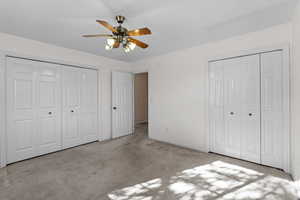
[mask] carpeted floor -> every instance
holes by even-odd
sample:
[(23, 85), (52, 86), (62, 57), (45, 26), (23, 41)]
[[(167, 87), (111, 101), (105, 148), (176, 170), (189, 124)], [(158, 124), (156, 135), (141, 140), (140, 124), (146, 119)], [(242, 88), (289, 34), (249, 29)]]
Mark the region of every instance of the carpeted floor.
[(275, 199), (296, 199), (297, 191), (289, 175), (281, 171), (247, 162), (218, 155), (198, 152), (155, 141), (148, 139), (146, 134), (147, 130), (145, 126), (139, 126), (136, 131), (135, 135), (129, 136), (114, 140), (100, 143), (93, 143), (13, 164), (0, 170), (0, 200), (7, 200), (137, 200), (191, 200), (214, 199)]

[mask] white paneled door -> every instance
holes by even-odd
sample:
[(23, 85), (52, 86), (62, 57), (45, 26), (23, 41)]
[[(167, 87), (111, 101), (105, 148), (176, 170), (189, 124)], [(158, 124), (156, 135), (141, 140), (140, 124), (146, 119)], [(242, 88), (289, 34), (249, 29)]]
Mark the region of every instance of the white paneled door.
[(96, 70), (87, 69), (71, 67), (63, 67), (63, 74), (62, 80), (63, 96), (63, 148), (67, 148), (94, 141), (98, 140), (97, 126), (98, 112), (98, 75)]
[(262, 163), (266, 165), (273, 166), (279, 168), (283, 168), (284, 166), (283, 160), (284, 156), (284, 145), (285, 137), (283, 125), (283, 75), (283, 56), (282, 51), (274, 51), (276, 52), (266, 53), (261, 55), (261, 73), (262, 95), (261, 109), (262, 119)]
[(62, 77), (63, 111), (63, 148), (67, 148), (76, 146), (81, 143), (81, 139), (79, 126), (80, 108), (80, 90), (81, 72), (77, 68), (71, 67), (64, 67), (62, 70)]
[(81, 76), (80, 99), (80, 132), (82, 143), (86, 143), (91, 142), (98, 140), (97, 128), (97, 124), (98, 115), (97, 117), (98, 103), (98, 93), (97, 89), (98, 79), (98, 75), (96, 70), (85, 69), (81, 69)]
[(112, 75), (112, 134), (113, 138), (115, 138), (131, 134), (133, 133), (133, 76), (131, 73), (121, 72), (113, 72)]
[(210, 85), (209, 94), (209, 100), (210, 104), (209, 109), (209, 114), (210, 118), (209, 123), (209, 128), (211, 136), (210, 145), (212, 151), (218, 153), (225, 152), (226, 144), (225, 145), (224, 122), (224, 65), (222, 61), (218, 61), (210, 63), (209, 76), (209, 87)]
[(37, 131), (35, 127), (36, 121), (35, 111), (36, 109), (36, 82), (35, 82), (37, 74), (35, 71), (35, 65), (30, 61), (22, 62), (19, 60), (8, 58), (7, 61), (7, 114), (8, 121), (7, 128), (7, 138), (8, 142), (7, 149), (7, 162), (9, 163), (29, 158), (34, 156), (37, 151), (36, 140)]
[(7, 60), (7, 163), (11, 163), (56, 151), (99, 140), (98, 139), (98, 74), (96, 70), (79, 68), (44, 62), (8, 57)]
[(40, 155), (56, 151), (61, 149), (61, 85), (60, 81), (61, 71), (60, 66), (52, 64), (41, 62), (35, 62), (37, 74), (36, 88), (37, 88), (36, 94), (37, 124), (37, 136), (38, 154)]
[(242, 103), (240, 97), (242, 91), (242, 87), (241, 82), (242, 81), (241, 76), (242, 69), (240, 69), (240, 65), (242, 62), (241, 58), (236, 59), (231, 59), (223, 61), (224, 65), (224, 115), (225, 141), (224, 139), (225, 145), (225, 151), (227, 155), (234, 157), (240, 157), (241, 153), (241, 138), (242, 140), (241, 134), (242, 128), (241, 124), (242, 120), (241, 117)]
[(49, 67), (45, 63), (41, 63), (28, 60), (13, 58), (7, 58), (7, 115), (8, 119), (7, 134), (7, 162), (9, 163), (25, 159), (39, 155), (55, 151), (60, 149), (61, 141), (60, 118), (61, 113), (60, 108), (60, 83), (59, 81), (60, 71), (56, 65)]
[(217, 153), (223, 154), (255, 162), (260, 162), (260, 97), (259, 74), (259, 55), (250, 56), (224, 60), (211, 63), (210, 68), (210, 103), (211, 123), (210, 127), (213, 139), (212, 142), (212, 150)]
[(241, 151), (241, 158), (246, 160), (259, 163), (261, 155), (260, 154), (260, 75), (260, 68), (259, 55), (255, 55), (253, 56), (241, 57), (239, 65), (240, 67), (240, 90), (239, 94), (240, 104), (241, 105), (239, 114), (241, 127), (241, 133), (240, 137), (241, 145), (240, 143)]
[(284, 72), (283, 65), (283, 56), (282, 51), (270, 52), (221, 60), (210, 63), (209, 82), (210, 86), (209, 99), (210, 104), (209, 108), (210, 150), (213, 152), (230, 156), (282, 169), (287, 169), (286, 159), (288, 144), (288, 134), (284, 128), (284, 109), (288, 112), (287, 106), (284, 105), (284, 85), (283, 76)]

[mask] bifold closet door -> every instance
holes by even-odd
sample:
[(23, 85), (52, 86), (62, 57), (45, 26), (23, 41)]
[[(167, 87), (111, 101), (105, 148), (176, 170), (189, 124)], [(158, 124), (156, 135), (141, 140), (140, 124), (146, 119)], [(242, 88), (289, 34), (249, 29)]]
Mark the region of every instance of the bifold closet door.
[(131, 73), (121, 72), (112, 72), (112, 107), (113, 105), (112, 112), (112, 134), (113, 138), (115, 138), (128, 135), (133, 133), (133, 76)]
[(284, 156), (286, 151), (284, 147), (288, 148), (288, 145), (285, 145), (288, 137), (285, 133), (283, 122), (284, 122), (283, 115), (284, 106), (283, 101), (283, 59), (283, 55), (281, 50), (272, 52), (261, 54), (261, 82), (262, 94), (261, 103), (262, 125), (261, 123), (262, 131), (262, 164), (279, 168), (284, 169)]
[(36, 78), (37, 74), (35, 71), (35, 67), (32, 61), (23, 60), (12, 58), (7, 58), (7, 116), (8, 120), (7, 129), (7, 162), (10, 163), (29, 158), (36, 156), (37, 154), (36, 137), (37, 139), (36, 118)]
[(79, 129), (80, 122), (79, 124), (80, 114), (80, 91), (81, 73), (78, 68), (72, 67), (63, 66), (62, 71), (62, 83), (63, 93), (62, 91), (63, 97), (63, 149), (68, 148), (76, 146), (81, 144), (80, 127)]
[(37, 77), (36, 86), (37, 90), (36, 94), (37, 98), (36, 102), (37, 110), (37, 117), (38, 147), (38, 151), (39, 155), (46, 154), (52, 152), (57, 151), (61, 149), (61, 81), (61, 69), (59, 65), (42, 62), (36, 62)]
[(224, 123), (225, 145), (225, 154), (234, 157), (241, 158), (241, 149), (242, 129), (241, 125), (242, 121), (242, 103), (241, 99), (242, 85), (242, 81), (241, 77), (243, 72), (242, 67), (242, 58), (236, 58), (234, 59), (230, 59), (222, 61), (224, 68)]
[(260, 101), (259, 58), (258, 54), (253, 56), (248, 56), (223, 60), (210, 63), (210, 122), (211, 144), (211, 151), (222, 154), (255, 162), (260, 162)]
[(209, 68), (209, 105), (210, 103), (209, 110), (209, 115), (210, 145), (210, 151), (217, 153), (224, 154), (226, 146), (225, 140), (224, 123), (224, 66), (223, 61), (216, 61), (210, 63)]
[(97, 117), (98, 103), (98, 79), (98, 75), (96, 70), (86, 69), (81, 69), (81, 76), (80, 99), (80, 132), (82, 143), (86, 143), (91, 142), (98, 140), (97, 127), (98, 122), (97, 124), (98, 115)]
[(210, 63), (210, 143), (211, 151), (222, 154), (278, 168), (288, 171), (289, 169), (288, 159), (289, 137), (287, 119), (283, 116), (287, 116), (289, 111), (288, 102), (289, 97), (288, 92), (288, 70), (284, 68), (284, 55), (282, 50), (268, 52), (250, 56), (246, 56), (218, 61)]
[(62, 83), (63, 91), (63, 148), (68, 148), (98, 140), (97, 128), (98, 110), (98, 75), (96, 70), (71, 67), (63, 66), (63, 85)]
[(60, 117), (61, 113), (60, 108), (60, 71), (57, 65), (51, 65), (41, 62), (15, 58), (7, 58), (7, 152), (7, 162), (10, 163), (59, 150), (61, 146), (61, 142)]
[(7, 57), (7, 162), (10, 163), (57, 151), (63, 149), (98, 140), (97, 128), (98, 110), (98, 75), (96, 70), (85, 69), (43, 62)]
[(248, 56), (225, 60), (224, 61), (224, 109), (226, 150), (225, 151), (227, 155), (251, 161), (256, 162), (260, 162), (260, 80), (259, 58), (258, 54), (253, 56)]
[(260, 153), (261, 150), (260, 145), (261, 140), (260, 133), (261, 135), (260, 128), (260, 66), (259, 55), (250, 56), (242, 57), (241, 66), (241, 77), (240, 75), (241, 83), (241, 89), (240, 93), (241, 109), (240, 113), (241, 121), (241, 159), (247, 160), (253, 162), (260, 163), (261, 156)]

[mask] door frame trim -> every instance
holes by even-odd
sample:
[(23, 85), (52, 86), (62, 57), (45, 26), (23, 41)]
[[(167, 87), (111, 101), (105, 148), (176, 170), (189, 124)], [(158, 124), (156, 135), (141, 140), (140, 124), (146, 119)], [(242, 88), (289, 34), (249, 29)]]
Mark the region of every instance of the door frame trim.
[[(148, 84), (147, 90), (148, 90), (147, 102), (148, 102), (147, 106), (148, 113), (147, 117), (149, 119), (145, 122), (147, 122), (147, 133), (149, 138), (150, 136), (150, 122), (151, 124), (150, 119), (150, 106), (151, 108), (150, 99), (151, 99), (150, 96), (150, 71), (148, 68), (147, 70), (141, 69), (143, 70), (138, 70), (133, 72), (133, 80), (134, 80), (134, 76), (137, 74), (146, 73), (148, 74), (147, 80)], [(133, 107), (134, 111), (133, 115), (134, 117), (133, 121), (134, 125), (133, 124), (134, 128), (135, 131), (135, 102), (135, 101), (134, 100), (134, 103)], [(133, 85), (134, 89), (133, 87), (134, 92), (133, 90), (134, 96), (136, 94), (134, 93), (135, 89), (135, 81), (133, 83)], [(135, 97), (136, 96), (133, 97), (134, 99), (135, 100)]]
[(209, 125), (210, 123), (209, 104), (210, 106), (209, 97), (210, 88), (209, 79), (210, 63), (216, 61), (224, 60), (234, 58), (253, 55), (281, 50), (283, 53), (283, 83), (284, 91), (283, 97), (285, 97), (283, 100), (284, 108), (283, 112), (284, 118), (284, 122), (283, 122), (285, 133), (287, 137), (285, 137), (284, 148), (285, 149), (284, 156), (284, 165), (283, 170), (289, 173), (293, 172), (292, 171), (291, 166), (291, 138), (290, 123), (291, 109), (290, 104), (291, 106), (290, 100), (291, 102), (290, 93), (290, 72), (291, 68), (290, 61), (291, 60), (290, 55), (290, 43), (284, 43), (282, 44), (274, 45), (270, 46), (247, 50), (243, 50), (229, 53), (221, 55), (217, 55), (213, 56), (207, 58), (206, 67), (207, 72), (206, 77), (206, 99), (205, 103), (206, 113), (206, 117), (207, 121), (205, 122), (206, 126), (206, 131), (207, 139), (206, 144), (207, 142), (206, 152), (210, 152), (211, 148), (211, 143), (210, 129)]
[(6, 94), (6, 57), (4, 53), (2, 52), (0, 52), (0, 111), (1, 109), (0, 116), (0, 168), (5, 167), (6, 165), (6, 120)]
[[(6, 98), (7, 98), (6, 93), (7, 72), (6, 71), (6, 58), (9, 57), (31, 60), (41, 62), (51, 63), (61, 65), (72, 67), (90, 69), (97, 70), (97, 76), (98, 82), (97, 89), (98, 93), (97, 98), (98, 98), (97, 105), (98, 106), (97, 113), (97, 117), (98, 117), (97, 121), (101, 120), (99, 110), (101, 107), (101, 103), (99, 99), (99, 95), (101, 95), (101, 88), (99, 85), (99, 81), (101, 82), (101, 78), (100, 74), (102, 69), (105, 69), (105, 67), (74, 63), (57, 59), (42, 57), (35, 56), (12, 52), (10, 51), (0, 50), (0, 110), (5, 112), (0, 112), (0, 168), (6, 167), (7, 163), (7, 116), (6, 105), (7, 107)], [(101, 141), (102, 125), (102, 121), (98, 123), (97, 128), (98, 137), (98, 141)]]
[[(138, 124), (145, 123), (149, 123), (149, 75), (148, 71), (144, 72), (136, 72), (138, 73), (134, 72), (133, 75), (133, 85), (134, 101), (134, 109), (133, 107), (134, 113), (133, 112), (134, 120), (133, 118), (134, 123), (134, 129), (135, 131), (135, 126)], [(141, 121), (137, 123), (136, 124), (135, 114), (136, 110), (135, 112), (135, 76), (139, 74), (147, 74), (147, 85), (148, 85), (147, 89), (148, 93), (147, 97), (148, 103), (147, 105), (148, 109), (147, 107), (148, 112), (147, 116), (148, 120)]]

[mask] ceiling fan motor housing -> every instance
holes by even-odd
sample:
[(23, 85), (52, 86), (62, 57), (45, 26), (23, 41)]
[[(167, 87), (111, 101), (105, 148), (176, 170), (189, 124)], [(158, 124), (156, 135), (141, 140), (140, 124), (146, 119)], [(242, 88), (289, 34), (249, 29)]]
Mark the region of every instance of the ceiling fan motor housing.
[(116, 19), (119, 24), (121, 24), (125, 21), (125, 17), (123, 16), (116, 16)]

